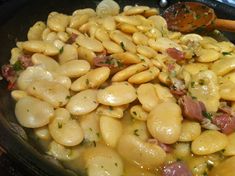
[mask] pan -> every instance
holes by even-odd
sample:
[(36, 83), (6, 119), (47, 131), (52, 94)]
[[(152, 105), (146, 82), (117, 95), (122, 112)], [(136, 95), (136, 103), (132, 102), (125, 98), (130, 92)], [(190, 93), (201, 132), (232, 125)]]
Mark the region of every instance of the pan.
[[(88, 1), (86, 0), (41, 0), (37, 1), (29, 0), (8, 0), (0, 8), (0, 37), (1, 41), (0, 54), (0, 65), (9, 62), (10, 50), (14, 46), (16, 41), (21, 41), (26, 40), (27, 29), (39, 20), (45, 21), (48, 14), (52, 11), (56, 11), (66, 13), (68, 14), (79, 8), (84, 8), (88, 7), (95, 8), (99, 1), (93, 0)], [(0, 144), (10, 156), (14, 160), (25, 168), (26, 173), (40, 176), (71, 176), (76, 174), (71, 171), (67, 170), (62, 167), (52, 158), (48, 158), (48, 156), (44, 155), (41, 150), (34, 145), (34, 143), (26, 139), (27, 137), (24, 131), (17, 123), (14, 113), (14, 103), (7, 88), (7, 83), (1, 80), (0, 85)], [(198, 2), (203, 2), (214, 9), (218, 17), (228, 19), (235, 19), (235, 13), (234, 8), (220, 3), (213, 0), (194, 0)], [(153, 0), (129, 0), (131, 1), (117, 0), (121, 7), (130, 4), (146, 5), (154, 7), (159, 7), (159, 1)], [(231, 41), (235, 41), (235, 35), (231, 33), (224, 33)], [(179, 1), (176, 0), (171, 0), (168, 4), (169, 5)], [(163, 11), (165, 7), (160, 9)]]

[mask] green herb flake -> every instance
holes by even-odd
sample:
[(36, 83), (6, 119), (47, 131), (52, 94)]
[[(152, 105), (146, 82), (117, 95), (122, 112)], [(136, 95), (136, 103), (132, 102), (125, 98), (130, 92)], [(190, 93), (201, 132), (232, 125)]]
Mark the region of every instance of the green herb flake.
[(86, 80), (86, 84), (88, 87), (89, 83), (89, 80), (87, 78)]
[(207, 118), (207, 119), (212, 120), (212, 116), (214, 116), (210, 113), (205, 111), (202, 111), (202, 115)]
[(133, 113), (136, 117), (137, 116), (137, 112), (133, 111)]
[(109, 106), (109, 110), (112, 111), (113, 109), (113, 107), (111, 106)]
[(57, 124), (59, 129), (61, 129), (63, 127), (62, 123), (58, 122), (58, 124)]
[(115, 162), (115, 166), (118, 167), (118, 163)]
[(96, 147), (96, 141), (93, 141), (93, 146)]
[(16, 71), (20, 71), (24, 69), (20, 61), (18, 60), (12, 65), (14, 70)]
[(222, 53), (224, 56), (231, 55), (231, 52), (222, 52)]
[(137, 136), (139, 136), (138, 131), (140, 130), (136, 129), (134, 131), (134, 135)]
[(201, 79), (197, 82), (201, 85), (205, 85), (205, 80)]
[(90, 131), (93, 131), (92, 128), (89, 128)]
[(72, 96), (66, 96), (66, 100), (69, 100), (71, 97)]
[(193, 89), (195, 86), (195, 82), (191, 82), (190, 84)]
[(97, 132), (96, 134), (98, 138), (100, 137), (100, 133)]
[(59, 51), (60, 54), (63, 53), (64, 49), (64, 47), (61, 47)]
[(202, 176), (208, 176), (207, 172), (203, 172)]
[(208, 161), (207, 164), (207, 169), (210, 171), (214, 166), (214, 164), (212, 162)]
[(126, 51), (126, 50), (125, 46), (123, 42), (121, 42), (120, 45), (123, 50)]

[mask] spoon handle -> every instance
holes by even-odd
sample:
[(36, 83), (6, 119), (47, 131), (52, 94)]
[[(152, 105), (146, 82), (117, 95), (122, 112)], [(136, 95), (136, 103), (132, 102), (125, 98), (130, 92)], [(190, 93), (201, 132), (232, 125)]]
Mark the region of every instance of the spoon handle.
[(235, 20), (218, 19), (217, 19), (215, 21), (215, 28), (220, 30), (225, 31), (235, 32)]

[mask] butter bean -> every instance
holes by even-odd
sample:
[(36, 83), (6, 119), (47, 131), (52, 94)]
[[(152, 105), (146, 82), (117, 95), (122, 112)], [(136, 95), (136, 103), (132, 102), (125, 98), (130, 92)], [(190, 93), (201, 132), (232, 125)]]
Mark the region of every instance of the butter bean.
[(78, 59), (78, 52), (76, 47), (72, 45), (68, 44), (66, 44), (62, 47), (64, 48), (61, 48), (61, 53), (59, 55), (59, 63), (61, 64), (65, 63), (69, 61)]
[(130, 113), (132, 117), (138, 120), (145, 121), (147, 120), (148, 114), (142, 107), (143, 106), (137, 105), (133, 106), (132, 106), (130, 110)]
[(142, 55), (143, 55), (148, 58), (152, 58), (156, 56), (157, 54), (157, 52), (151, 48), (147, 46), (139, 45), (137, 47), (137, 52), (141, 54)]
[(42, 34), (43, 32), (46, 28), (46, 26), (44, 22), (40, 21), (37, 22), (31, 27), (30, 28), (27, 35), (28, 40), (41, 40), (42, 38)]
[(148, 64), (144, 63), (140, 63), (138, 64), (132, 65), (118, 72), (112, 77), (112, 81), (124, 81), (129, 78), (135, 74), (147, 69), (148, 69)]
[(97, 90), (87, 89), (89, 90), (86, 90), (82, 91), (71, 97), (67, 105), (66, 104), (66, 108), (71, 114), (76, 115), (80, 115), (87, 114), (91, 112), (96, 109), (98, 105), (97, 98)]
[(84, 47), (79, 47), (77, 50), (78, 58), (83, 60), (87, 60), (91, 65), (93, 65), (93, 61), (96, 56), (96, 54), (91, 50)]
[(130, 84), (127, 82), (121, 82), (119, 83), (115, 83), (110, 86), (106, 87), (105, 89), (101, 89), (98, 91), (97, 98), (99, 103), (110, 106), (118, 106), (130, 103), (134, 101), (137, 97), (136, 96), (136, 91), (134, 87)]
[(73, 146), (77, 145), (82, 142), (84, 136), (81, 128), (78, 122), (74, 119), (70, 118), (70, 114), (67, 110), (63, 108), (60, 108), (55, 110), (55, 116), (51, 123), (49, 125), (49, 130), (52, 137), (55, 141), (62, 145), (67, 146)]
[(140, 84), (148, 82), (155, 79), (158, 75), (160, 71), (159, 70), (157, 67), (150, 67), (148, 70), (144, 71), (143, 71), (132, 76), (128, 79), (128, 83), (129, 82), (133, 84)]
[(228, 145), (228, 141), (227, 136), (217, 131), (213, 130), (206, 130), (192, 142), (191, 149), (194, 154), (201, 155), (206, 155), (214, 153), (219, 151), (223, 149)]
[(91, 50), (95, 52), (102, 52), (104, 49), (103, 45), (98, 40), (83, 36), (78, 36), (76, 40), (76, 43), (83, 47), (84, 47)]
[(70, 93), (68, 89), (67, 89), (62, 85), (61, 84), (45, 80), (39, 80), (35, 82), (34, 82), (30, 85), (29, 85), (27, 89), (27, 93), (28, 93), (51, 104), (53, 107), (57, 107), (64, 106), (68, 101), (68, 97), (70, 97)]
[(100, 128), (101, 134), (106, 144), (107, 145), (111, 147), (115, 147), (116, 146), (119, 139), (122, 133), (122, 125), (120, 121), (111, 117), (105, 116), (101, 116), (100, 119)]
[(183, 142), (187, 142), (195, 140), (201, 133), (201, 127), (199, 123), (197, 122), (187, 121), (183, 121), (181, 131), (180, 138), (179, 136), (179, 141)]
[(132, 37), (135, 44), (140, 45), (147, 45), (148, 43), (148, 37), (142, 33), (140, 32), (135, 32)]
[(20, 90), (13, 90), (11, 93), (11, 97), (16, 101), (20, 100), (22, 98), (26, 97), (28, 95), (27, 92)]
[(58, 70), (59, 73), (65, 76), (67, 76), (71, 78), (74, 78), (79, 77), (87, 73), (90, 69), (90, 64), (85, 60), (72, 60), (67, 62), (63, 64), (62, 64)]
[(78, 28), (82, 25), (86, 23), (87, 22), (88, 22), (90, 16), (87, 14), (75, 14), (77, 15), (73, 15), (71, 18), (70, 22), (69, 27), (77, 29)]
[(198, 56), (197, 61), (205, 63), (211, 62), (215, 61), (219, 59), (220, 53), (217, 51), (213, 49), (200, 49), (197, 53)]
[(181, 108), (175, 103), (169, 102), (165, 102), (157, 105), (150, 113), (147, 119), (147, 126), (150, 133), (153, 137), (157, 139), (161, 142), (163, 143), (170, 144), (174, 143), (179, 139), (181, 131), (181, 120), (182, 122)]
[(109, 106), (102, 105), (98, 107), (96, 111), (96, 112), (98, 115), (102, 115), (116, 118), (122, 118), (124, 114), (125, 107), (127, 106), (123, 105), (125, 106), (121, 106), (111, 107)]
[(105, 48), (106, 49), (108, 53), (119, 53), (123, 52), (123, 50), (120, 45), (117, 44), (109, 40), (105, 40), (107, 41), (103, 41), (103, 43), (102, 43)]
[(55, 12), (51, 12), (48, 17), (47, 22), (47, 26), (54, 31), (60, 32), (61, 31), (65, 31), (65, 28), (68, 26), (69, 22), (69, 17), (66, 15), (59, 13)]
[(158, 105), (159, 101), (159, 99), (157, 95), (153, 84), (149, 83), (145, 83), (147, 84), (141, 84), (137, 89), (137, 93), (138, 99), (142, 105), (144, 110), (148, 111), (148, 112), (152, 110), (154, 107)]
[(141, 60), (137, 55), (130, 52), (125, 52), (123, 53), (118, 53), (112, 54), (112, 57), (117, 59), (126, 64), (136, 64), (141, 62)]
[(123, 32), (128, 34), (132, 34), (138, 31), (138, 28), (137, 30), (136, 26), (130, 24), (124, 23), (122, 23), (118, 25), (118, 29), (119, 29)]
[(106, 32), (108, 31), (102, 28), (98, 28), (95, 32), (95, 35), (96, 39), (97, 39), (102, 42), (107, 41), (110, 39), (109, 36), (108, 32)]
[(16, 103), (15, 110), (16, 117), (20, 124), (25, 127), (28, 128), (37, 128), (42, 127), (48, 124), (53, 116), (54, 116), (54, 110), (52, 106), (48, 103), (44, 101), (42, 101), (36, 98), (34, 98), (30, 96), (25, 96), (27, 97), (22, 98)]
[(221, 59), (213, 63), (211, 67), (211, 70), (215, 72), (218, 76), (222, 76), (226, 74), (235, 69), (235, 59), (231, 57), (226, 58), (222, 59)]
[(224, 152), (222, 153), (226, 156), (228, 156), (235, 155), (235, 133), (230, 133), (232, 134), (228, 135), (228, 145), (226, 147)]

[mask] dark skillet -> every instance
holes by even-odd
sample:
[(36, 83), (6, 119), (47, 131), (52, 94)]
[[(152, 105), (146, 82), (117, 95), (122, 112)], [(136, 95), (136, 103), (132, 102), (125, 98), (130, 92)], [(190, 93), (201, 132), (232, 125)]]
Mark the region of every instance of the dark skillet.
[[(48, 14), (52, 11), (57, 11), (65, 13), (70, 13), (76, 9), (81, 8), (90, 7), (95, 8), (99, 1), (89, 0), (40, 0), (36, 1), (24, 0), (10, 0), (0, 8), (0, 39), (1, 43), (0, 52), (0, 66), (9, 61), (10, 53), (10, 49), (15, 46), (15, 42), (18, 41), (25, 40), (28, 28), (33, 25), (35, 21), (41, 20), (45, 21)], [(2, 81), (0, 83), (0, 144), (10, 155), (14, 160), (23, 165), (26, 171), (36, 176), (55, 176), (74, 175), (74, 174), (61, 168), (50, 162), (43, 156), (39, 149), (33, 147), (33, 143), (27, 141), (20, 135), (19, 130), (15, 130), (11, 123), (17, 123), (14, 114), (14, 103), (11, 98), (9, 93), (6, 88), (7, 86), (6, 82)], [(216, 15), (221, 18), (228, 19), (235, 19), (235, 8), (216, 2), (213, 0), (195, 0), (196, 2), (203, 2), (215, 9)], [(118, 0), (118, 3), (122, 6), (129, 4), (135, 4), (153, 6), (158, 6), (157, 0), (129, 0), (128, 2), (123, 0)], [(230, 40), (235, 41), (235, 35), (233, 34), (226, 33), (226, 35)], [(171, 0), (170, 4), (178, 1), (176, 0)]]

